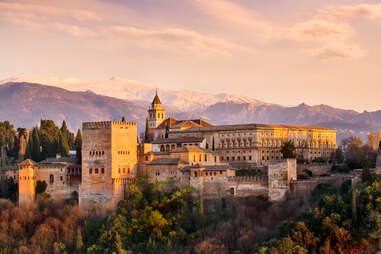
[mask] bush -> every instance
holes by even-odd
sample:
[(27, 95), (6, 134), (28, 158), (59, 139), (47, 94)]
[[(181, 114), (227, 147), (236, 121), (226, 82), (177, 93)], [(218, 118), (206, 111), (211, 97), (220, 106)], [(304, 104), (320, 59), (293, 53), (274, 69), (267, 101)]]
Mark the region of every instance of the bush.
[(333, 165), (331, 170), (334, 172), (339, 173), (349, 173), (351, 171), (350, 167), (346, 164), (339, 164), (337, 165)]
[(337, 193), (337, 189), (335, 185), (324, 183), (322, 183), (318, 185), (317, 186), (312, 192), (312, 197), (313, 201), (319, 201), (323, 196), (328, 195), (336, 194)]
[(319, 163), (326, 163), (327, 161), (327, 159), (320, 157), (313, 159), (312, 162)]

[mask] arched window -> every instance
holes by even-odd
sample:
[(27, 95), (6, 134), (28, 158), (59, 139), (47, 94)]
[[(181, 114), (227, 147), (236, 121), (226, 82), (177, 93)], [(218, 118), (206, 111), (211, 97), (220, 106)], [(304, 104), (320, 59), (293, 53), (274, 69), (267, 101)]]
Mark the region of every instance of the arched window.
[(54, 183), (54, 175), (51, 174), (49, 179), (49, 183), (52, 184)]

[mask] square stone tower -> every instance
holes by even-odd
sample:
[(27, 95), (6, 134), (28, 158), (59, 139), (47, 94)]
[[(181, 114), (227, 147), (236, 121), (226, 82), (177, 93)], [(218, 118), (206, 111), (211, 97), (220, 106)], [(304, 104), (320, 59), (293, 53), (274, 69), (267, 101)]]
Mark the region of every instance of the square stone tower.
[(123, 199), (125, 190), (128, 184), (132, 182), (136, 175), (137, 167), (137, 123), (112, 121), (106, 122), (93, 122), (83, 123), (82, 164), (82, 179), (79, 194), (79, 205), (84, 208), (91, 208), (97, 205), (107, 208), (115, 208), (119, 200)]

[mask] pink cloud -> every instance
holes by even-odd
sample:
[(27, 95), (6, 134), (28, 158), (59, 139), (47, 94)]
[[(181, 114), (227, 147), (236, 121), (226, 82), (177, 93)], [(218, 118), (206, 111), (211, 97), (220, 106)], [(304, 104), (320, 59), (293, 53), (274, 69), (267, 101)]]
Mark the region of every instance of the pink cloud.
[(367, 53), (365, 51), (361, 49), (356, 45), (334, 44), (330, 44), (332, 45), (325, 46), (321, 48), (312, 50), (305, 51), (313, 56), (323, 60), (331, 61), (332, 60), (338, 60), (354, 58), (358, 58), (363, 56)]
[(131, 41), (136, 45), (143, 48), (155, 49), (168, 49), (177, 51), (179, 53), (191, 53), (213, 55), (231, 56), (232, 52), (236, 52), (238, 51), (252, 54), (256, 52), (252, 49), (238, 44), (232, 43), (216, 37), (203, 35), (194, 31), (176, 28), (158, 29), (155, 30), (151, 29), (144, 29), (128, 26), (111, 26), (113, 27), (106, 27), (107, 37), (113, 40)]

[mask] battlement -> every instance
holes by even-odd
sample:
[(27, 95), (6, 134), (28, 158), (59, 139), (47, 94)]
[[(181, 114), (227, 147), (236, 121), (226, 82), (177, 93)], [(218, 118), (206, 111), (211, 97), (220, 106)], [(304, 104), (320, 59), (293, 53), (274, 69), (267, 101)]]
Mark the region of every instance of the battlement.
[(121, 126), (134, 127), (138, 125), (134, 122), (113, 121), (103, 121), (101, 122), (85, 122), (82, 124), (82, 128), (85, 129), (109, 129), (113, 126)]

